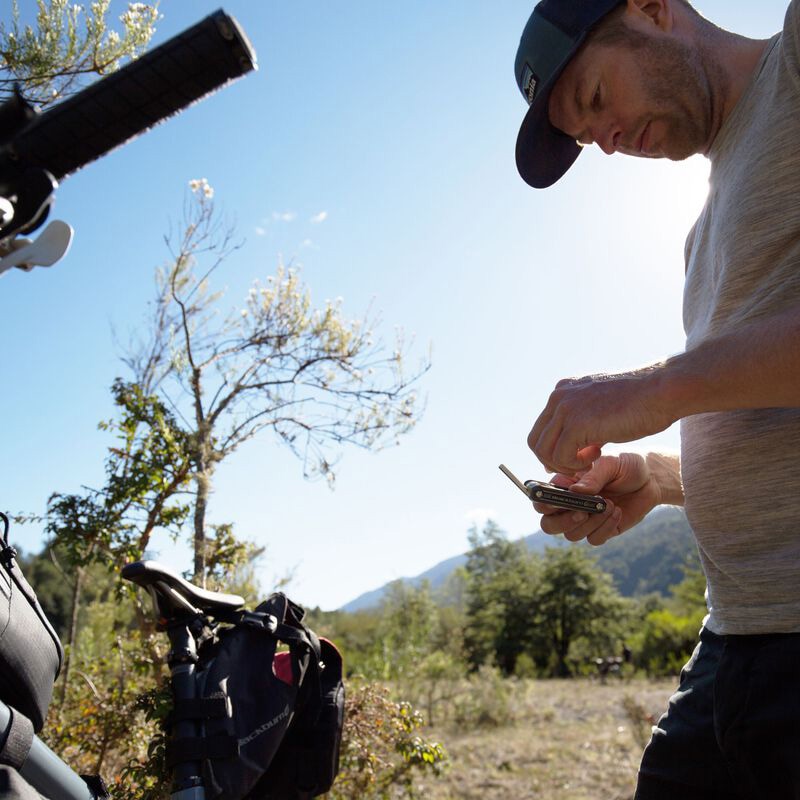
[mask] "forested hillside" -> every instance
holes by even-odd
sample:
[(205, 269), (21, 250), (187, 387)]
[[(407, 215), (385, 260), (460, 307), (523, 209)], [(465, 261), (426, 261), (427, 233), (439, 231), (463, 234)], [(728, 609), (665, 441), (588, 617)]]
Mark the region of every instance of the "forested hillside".
[[(676, 507), (664, 507), (651, 513), (638, 525), (620, 537), (597, 549), (585, 544), (579, 545), (590, 552), (602, 570), (610, 574), (619, 593), (627, 598), (654, 592), (667, 597), (671, 587), (682, 580), (684, 565), (697, 566), (698, 560), (695, 542), (683, 511)], [(402, 579), (404, 583), (417, 588), (426, 582), (435, 596), (446, 597), (448, 581), (458, 569), (467, 563), (467, 553), (443, 561), (414, 577)], [(342, 607), (343, 611), (353, 612), (378, 607), (386, 596), (390, 583), (361, 595)], [(539, 531), (524, 537), (523, 541), (532, 552), (541, 552), (550, 547), (574, 546), (561, 537), (550, 537)]]

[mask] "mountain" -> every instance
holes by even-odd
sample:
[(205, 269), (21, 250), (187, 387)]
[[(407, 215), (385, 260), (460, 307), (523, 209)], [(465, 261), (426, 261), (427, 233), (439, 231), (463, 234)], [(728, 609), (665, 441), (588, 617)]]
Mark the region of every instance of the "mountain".
[[(682, 509), (674, 507), (663, 507), (652, 512), (639, 524), (619, 537), (598, 548), (594, 548), (584, 542), (578, 545), (571, 544), (562, 537), (550, 537), (540, 531), (523, 538), (530, 551), (541, 552), (549, 547), (580, 546), (588, 548), (596, 558), (599, 566), (611, 575), (618, 590), (625, 597), (655, 592), (665, 595), (669, 593), (669, 588), (683, 578), (682, 566), (688, 562), (698, 564), (696, 544)], [(416, 588), (426, 581), (434, 593), (444, 587), (448, 578), (457, 568), (466, 564), (468, 555), (461, 554), (442, 561), (419, 575), (401, 580)], [(388, 584), (359, 596), (342, 607), (341, 611), (352, 612), (378, 607), (388, 588)]]
[[(399, 579), (412, 586), (417, 587), (427, 581), (432, 590), (441, 589), (451, 574), (458, 568), (466, 564), (467, 560), (466, 554), (461, 554), (440, 562), (428, 570), (414, 577)], [(388, 583), (378, 588), (364, 593), (343, 606), (339, 609), (346, 612), (353, 612), (370, 609), (379, 606), (390, 584)]]
[(618, 590), (626, 597), (654, 592), (664, 595), (669, 594), (669, 589), (683, 578), (683, 566), (688, 563), (699, 566), (699, 557), (695, 540), (682, 509), (675, 507), (663, 507), (653, 512), (634, 528), (595, 550), (599, 566), (611, 575)]

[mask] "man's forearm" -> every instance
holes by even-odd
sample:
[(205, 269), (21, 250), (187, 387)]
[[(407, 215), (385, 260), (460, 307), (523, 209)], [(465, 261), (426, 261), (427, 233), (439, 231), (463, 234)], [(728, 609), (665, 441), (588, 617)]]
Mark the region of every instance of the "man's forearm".
[(749, 408), (800, 407), (800, 309), (793, 309), (778, 315), (746, 324), (734, 331), (706, 341), (698, 346), (665, 361), (660, 369), (654, 370), (657, 390), (672, 407), (670, 416), (677, 419), (699, 413)]
[(608, 442), (620, 443), (637, 440), (664, 430), (679, 419), (700, 413), (751, 408), (800, 407), (800, 312), (799, 308), (744, 325), (734, 331), (714, 338), (664, 361), (624, 373), (600, 374), (562, 380), (556, 386), (528, 436), (528, 445), (548, 470), (569, 474), (587, 469)]

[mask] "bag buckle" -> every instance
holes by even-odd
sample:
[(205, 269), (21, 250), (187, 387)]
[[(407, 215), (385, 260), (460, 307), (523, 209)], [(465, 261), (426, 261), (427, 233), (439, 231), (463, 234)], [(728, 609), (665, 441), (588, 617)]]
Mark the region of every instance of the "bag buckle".
[(273, 615), (261, 612), (249, 611), (244, 611), (240, 623), (247, 626), (265, 630), (273, 635), (277, 631), (278, 619)]

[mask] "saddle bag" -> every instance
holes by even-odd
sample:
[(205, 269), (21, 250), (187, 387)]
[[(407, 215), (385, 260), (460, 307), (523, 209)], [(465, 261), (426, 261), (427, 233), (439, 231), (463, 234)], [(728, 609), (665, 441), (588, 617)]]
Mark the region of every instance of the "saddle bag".
[(57, 635), (44, 613), (33, 590), (24, 577), (16, 560), (17, 552), (8, 542), (9, 519), (0, 512), (0, 523), (4, 527), (0, 544), (0, 699), (30, 720), (37, 733), (43, 726), (52, 696), (53, 686), (62, 666), (63, 650)]
[(338, 772), (338, 756), (344, 709), (341, 658), (332, 643), (320, 639), (303, 623), (304, 611), (281, 593), (274, 593), (253, 611), (238, 612), (235, 624), (201, 646), (198, 652), (197, 676), (198, 698), (192, 701), (176, 701), (172, 720), (196, 719), (198, 737), (173, 739), (168, 748), (167, 765), (188, 761), (202, 762), (207, 800), (304, 800), (326, 792)]
[(319, 687), (306, 704), (297, 710), (290, 726), (268, 770), (257, 786), (252, 800), (306, 800), (323, 794), (331, 788), (339, 769), (339, 754), (344, 718), (345, 694), (342, 679), (342, 658), (335, 646), (325, 638), (320, 638), (321, 669), (319, 673)]

